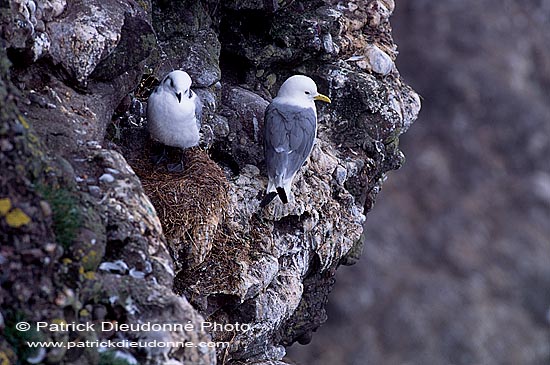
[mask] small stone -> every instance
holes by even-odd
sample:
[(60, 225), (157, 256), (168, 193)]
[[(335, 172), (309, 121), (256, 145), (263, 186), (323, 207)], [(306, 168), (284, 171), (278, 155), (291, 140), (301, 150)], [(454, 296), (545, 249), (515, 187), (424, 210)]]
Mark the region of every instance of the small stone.
[(107, 310), (104, 305), (95, 305), (92, 312), (93, 314), (93, 318), (96, 320), (102, 320), (106, 317), (107, 313)]
[(99, 270), (120, 274), (124, 274), (128, 271), (128, 267), (126, 263), (124, 261), (120, 260), (116, 260), (115, 262), (104, 262), (100, 264), (99, 269)]
[(105, 171), (110, 174), (115, 175), (120, 174), (120, 171), (116, 169), (110, 168), (106, 168)]
[(55, 252), (57, 248), (57, 244), (53, 243), (49, 243), (45, 245), (44, 249), (47, 253), (51, 253), (50, 254)]
[(379, 74), (386, 75), (392, 71), (394, 64), (390, 56), (384, 52), (379, 48), (375, 45), (372, 45), (366, 49), (366, 56), (372, 71)]
[(329, 33), (322, 35), (323, 47), (325, 51), (326, 52), (330, 54), (335, 53), (335, 49), (331, 34)]
[(132, 277), (137, 279), (141, 279), (145, 278), (145, 273), (141, 271), (139, 271), (134, 268), (133, 268), (129, 271), (129, 275)]
[(266, 78), (265, 85), (266, 87), (271, 88), (276, 82), (277, 78), (275, 74), (269, 74)]
[(369, 65), (366, 60), (361, 60), (356, 62), (357, 66), (364, 70), (368, 69)]
[(393, 0), (379, 0), (379, 2), (391, 13), (389, 14), (393, 13), (393, 12), (395, 8), (395, 1)]
[(92, 140), (93, 141), (88, 141), (86, 142), (86, 146), (89, 148), (97, 149), (101, 149), (102, 147), (100, 143), (98, 141)]
[(343, 186), (343, 185), (347, 179), (347, 171), (344, 167), (340, 166), (339, 166), (335, 169), (334, 173), (334, 177), (338, 185)]
[(52, 1), (53, 12), (53, 16), (56, 17), (60, 16), (62, 14), (65, 9), (66, 5), (66, 0), (56, 0)]
[(35, 27), (35, 31), (40, 32), (45, 32), (46, 28), (45, 29), (45, 25), (43, 21), (39, 19), (40, 20), (37, 20)]
[(41, 202), (40, 200), (40, 206), (44, 215), (44, 216), (48, 217), (51, 216), (52, 212), (52, 210), (50, 204), (46, 201), (42, 200)]
[(102, 175), (101, 175), (99, 179), (100, 182), (110, 184), (108, 183), (113, 183), (115, 180), (115, 178), (110, 174), (106, 173)]
[(348, 7), (349, 11), (353, 12), (357, 10), (359, 6), (354, 3), (350, 1), (349, 3), (348, 1)]

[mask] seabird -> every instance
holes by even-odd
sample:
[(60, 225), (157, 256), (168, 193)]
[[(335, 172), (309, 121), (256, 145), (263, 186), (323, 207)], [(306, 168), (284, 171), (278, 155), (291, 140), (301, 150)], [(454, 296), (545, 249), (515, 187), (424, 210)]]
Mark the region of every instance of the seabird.
[[(198, 145), (199, 141), (199, 131), (201, 126), (202, 108), (202, 104), (199, 97), (190, 89), (192, 82), (190, 76), (185, 72), (178, 69), (167, 74), (161, 82), (155, 89), (149, 97), (147, 107), (148, 130), (153, 138), (165, 145), (184, 149)], [(159, 156), (155, 156), (155, 163), (160, 163), (165, 156), (165, 151)], [(176, 164), (177, 167), (169, 166), (170, 171), (178, 170), (177, 165), (181, 168), (181, 164)]]
[(315, 100), (331, 103), (330, 99), (326, 96), (318, 93), (316, 84), (311, 78), (301, 75), (294, 75), (287, 79), (281, 86), (277, 95), (266, 109), (264, 121), (264, 150), (268, 179), (268, 184), (266, 194), (259, 206), (264, 207), (268, 204), (278, 195), (281, 201), (286, 204), (290, 195), (292, 183), (295, 175), (311, 153), (316, 136), (317, 126), (317, 118)]

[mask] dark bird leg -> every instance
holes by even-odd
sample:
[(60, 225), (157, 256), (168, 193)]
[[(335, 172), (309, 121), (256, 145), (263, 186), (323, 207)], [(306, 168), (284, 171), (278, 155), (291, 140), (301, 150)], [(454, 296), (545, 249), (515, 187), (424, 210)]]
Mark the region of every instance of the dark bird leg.
[(271, 192), (267, 194), (266, 195), (262, 200), (260, 204), (260, 208), (263, 208), (269, 204), (277, 195), (277, 193), (275, 192)]
[(281, 200), (285, 205), (286, 203), (287, 205), (288, 201), (287, 197), (286, 192), (283, 187), (277, 187), (276, 189), (279, 196)]
[(167, 164), (167, 170), (172, 173), (179, 173), (183, 172), (185, 164), (185, 162), (184, 153), (182, 152), (180, 156), (180, 161), (176, 163), (173, 163)]
[(152, 150), (151, 161), (154, 165), (158, 165), (163, 162), (167, 159), (167, 151), (165, 146), (163, 145), (156, 145)]

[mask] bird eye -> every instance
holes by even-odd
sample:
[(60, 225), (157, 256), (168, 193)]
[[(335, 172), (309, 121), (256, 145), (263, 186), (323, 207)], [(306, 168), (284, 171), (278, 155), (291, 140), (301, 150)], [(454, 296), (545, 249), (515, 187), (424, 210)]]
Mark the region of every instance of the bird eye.
[(174, 87), (174, 83), (172, 79), (170, 79), (170, 86), (173, 87)]
[(310, 95), (310, 92), (309, 91), (305, 91), (306, 96), (307, 95)]
[(189, 90), (188, 91), (188, 98), (191, 99), (193, 95), (193, 92)]

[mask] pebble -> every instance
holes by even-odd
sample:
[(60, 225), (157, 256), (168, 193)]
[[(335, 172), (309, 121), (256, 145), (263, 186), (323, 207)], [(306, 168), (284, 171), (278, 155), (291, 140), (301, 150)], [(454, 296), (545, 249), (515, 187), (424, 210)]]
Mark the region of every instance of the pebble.
[(120, 171), (116, 169), (110, 168), (106, 168), (105, 171), (110, 174), (115, 175), (120, 174)]
[(367, 48), (366, 53), (366, 57), (372, 71), (379, 74), (386, 75), (392, 71), (394, 64), (390, 56), (375, 45), (372, 45)]
[(141, 279), (145, 278), (145, 273), (141, 271), (139, 271), (134, 268), (133, 268), (129, 271), (129, 275), (132, 277), (137, 279)]
[(44, 216), (48, 217), (52, 215), (52, 210), (50, 205), (47, 201), (41, 200), (40, 202), (40, 206), (44, 215)]
[(112, 174), (106, 173), (99, 177), (99, 181), (103, 183), (112, 183), (116, 180), (115, 179)]
[(88, 188), (88, 190), (93, 197), (97, 198), (101, 197), (101, 189), (99, 186), (95, 185), (89, 185)]
[(117, 260), (114, 262), (104, 262), (100, 264), (99, 269), (99, 270), (111, 272), (111, 273), (124, 274), (128, 271), (128, 267), (126, 263), (121, 260)]
[(14, 149), (13, 144), (6, 139), (0, 139), (0, 151), (4, 152), (8, 152)]
[(347, 171), (344, 167), (340, 166), (339, 166), (335, 169), (334, 176), (334, 177), (338, 185), (343, 186), (343, 185), (347, 179)]

